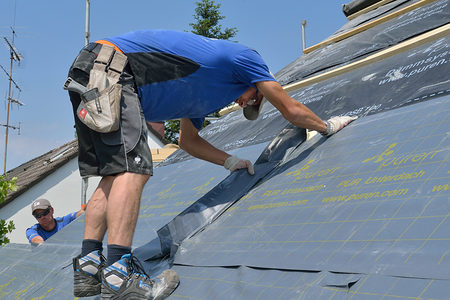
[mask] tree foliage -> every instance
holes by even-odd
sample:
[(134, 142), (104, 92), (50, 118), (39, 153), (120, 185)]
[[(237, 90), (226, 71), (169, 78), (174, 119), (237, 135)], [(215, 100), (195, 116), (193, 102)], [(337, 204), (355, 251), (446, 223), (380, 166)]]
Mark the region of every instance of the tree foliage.
[(9, 191), (16, 191), (17, 189), (16, 181), (17, 183), (17, 177), (13, 177), (10, 181), (7, 176), (0, 176), (0, 204), (4, 202), (5, 201)]
[[(218, 23), (225, 18), (220, 12), (221, 4), (217, 4), (212, 0), (203, 0), (196, 2), (195, 14), (193, 16), (196, 21), (195, 23), (190, 23), (192, 33), (207, 37), (227, 40), (235, 36), (238, 31), (236, 27), (226, 28), (222, 31), (222, 26)], [(165, 139), (172, 143), (178, 144), (179, 128), (180, 127), (179, 120), (170, 120), (165, 122)], [(210, 124), (206, 120), (203, 126)], [(218, 113), (213, 113), (212, 116), (218, 116)]]
[(191, 23), (189, 24), (192, 28), (191, 32), (200, 35), (207, 37), (227, 40), (235, 36), (237, 32), (237, 27), (227, 28), (222, 32), (222, 26), (218, 23), (226, 17), (220, 14), (220, 10), (221, 4), (217, 4), (212, 0), (202, 0), (196, 3), (197, 7), (196, 6), (194, 17), (197, 23)]
[[(16, 186), (17, 177), (13, 177), (10, 181), (7, 176), (0, 176), (0, 204), (4, 202), (5, 202), (7, 196), (9, 191), (13, 191), (17, 190), (17, 184)], [(0, 220), (0, 246), (2, 246), (8, 244), (10, 240), (9, 239), (6, 235), (12, 232), (15, 228), (13, 221), (6, 222), (5, 220), (1, 219)]]
[(10, 241), (8, 237), (6, 235), (12, 232), (15, 228), (13, 221), (6, 222), (4, 219), (0, 219), (0, 246), (3, 246), (9, 243)]
[(170, 120), (165, 122), (165, 139), (171, 143), (176, 144), (178, 144), (179, 131), (180, 127), (180, 121), (178, 120)]

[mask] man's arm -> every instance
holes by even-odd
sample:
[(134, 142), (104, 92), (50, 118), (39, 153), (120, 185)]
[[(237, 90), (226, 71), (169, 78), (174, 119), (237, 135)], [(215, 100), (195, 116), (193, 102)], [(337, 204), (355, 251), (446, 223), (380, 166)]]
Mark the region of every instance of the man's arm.
[(179, 146), (184, 150), (193, 156), (216, 164), (221, 165), (232, 172), (239, 169), (247, 168), (248, 172), (252, 175), (254, 174), (253, 166), (250, 161), (241, 159), (235, 156), (232, 156), (221, 150), (215, 147), (198, 135), (198, 131), (193, 125), (191, 120), (187, 118), (182, 118), (180, 123)]
[(35, 244), (40, 244), (44, 242), (44, 240), (38, 233), (34, 227), (35, 226), (31, 227), (26, 230), (26, 234), (27, 238), (28, 239), (30, 243)]
[(272, 81), (264, 81), (256, 83), (256, 85), (261, 92), (282, 114), (286, 119), (296, 126), (312, 130), (315, 130), (327, 136), (334, 134), (354, 120), (357, 119), (357, 116), (336, 116), (329, 119), (325, 122), (323, 121), (304, 105), (291, 98), (284, 90), (279, 83)]
[(81, 208), (76, 214), (76, 218), (78, 218), (84, 211), (85, 213), (86, 205), (87, 204), (82, 204), (81, 207)]
[(31, 243), (36, 244), (40, 244), (44, 242), (44, 239), (40, 236), (34, 236), (36, 237), (32, 238)]
[(272, 81), (262, 81), (256, 83), (257, 88), (258, 88), (269, 102), (280, 111), (284, 118), (291, 122), (293, 125), (304, 128), (317, 131), (323, 133), (326, 131), (327, 127), (326, 123), (315, 114), (311, 110), (301, 103), (293, 99), (289, 96), (278, 82)]
[(179, 146), (184, 150), (193, 156), (222, 166), (224, 165), (225, 161), (230, 155), (223, 151), (215, 147), (198, 135), (198, 130), (195, 128), (190, 119), (182, 118), (180, 122)]

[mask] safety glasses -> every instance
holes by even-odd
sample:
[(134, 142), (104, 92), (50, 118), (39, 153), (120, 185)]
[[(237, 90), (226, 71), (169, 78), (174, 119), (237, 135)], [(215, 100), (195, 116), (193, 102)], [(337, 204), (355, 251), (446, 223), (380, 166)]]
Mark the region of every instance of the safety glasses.
[(43, 216), (47, 216), (50, 212), (50, 208), (47, 208), (46, 210), (41, 213), (37, 214), (33, 214), (33, 216), (37, 219), (41, 218)]

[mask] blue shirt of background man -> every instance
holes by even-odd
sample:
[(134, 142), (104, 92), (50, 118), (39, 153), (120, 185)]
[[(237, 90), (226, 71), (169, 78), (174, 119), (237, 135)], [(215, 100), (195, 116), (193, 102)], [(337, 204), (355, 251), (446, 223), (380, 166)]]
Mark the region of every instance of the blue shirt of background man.
[(55, 218), (56, 224), (55, 228), (51, 231), (47, 231), (42, 228), (38, 223), (34, 225), (26, 230), (26, 235), (30, 243), (31, 243), (32, 239), (37, 236), (41, 236), (44, 240), (44, 241), (51, 237), (53, 235), (71, 222), (76, 219), (76, 216), (77, 212), (75, 212), (67, 215), (63, 217), (59, 217)]
[(136, 82), (146, 121), (162, 121), (179, 118), (191, 118), (196, 128), (200, 129), (205, 116), (220, 109), (234, 101), (240, 96), (251, 86), (260, 81), (275, 81), (261, 56), (254, 50), (240, 44), (228, 41), (208, 38), (190, 33), (164, 30), (145, 30), (132, 32), (106, 39), (115, 45), (126, 54)]

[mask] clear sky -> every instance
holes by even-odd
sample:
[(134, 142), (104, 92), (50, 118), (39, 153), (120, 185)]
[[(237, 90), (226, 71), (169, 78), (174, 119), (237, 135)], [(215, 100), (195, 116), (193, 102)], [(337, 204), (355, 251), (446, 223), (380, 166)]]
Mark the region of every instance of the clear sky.
[[(9, 130), (7, 160), (7, 171), (46, 152), (74, 139), (75, 133), (70, 102), (67, 93), (62, 88), (68, 69), (79, 51), (84, 45), (85, 11), (85, 0), (48, 0), (40, 1), (18, 0), (1, 0), (0, 13), (0, 64), (9, 72), (9, 51), (2, 37), (12, 40), (11, 29), (14, 25), (16, 32), (15, 45), (24, 58), (19, 65), (15, 64), (13, 68), (13, 78), (20, 87), (21, 93), (14, 89), (13, 98), (26, 104), (21, 107), (12, 105), (9, 124), (15, 126), (20, 125), (20, 136), (16, 130)], [(324, 40), (347, 22), (341, 8), (344, 2), (325, 0), (215, 0), (221, 4), (221, 12), (227, 18), (221, 21), (222, 27), (237, 27), (238, 32), (234, 40), (257, 50), (262, 56), (274, 74), (301, 55), (301, 20), (307, 20), (306, 33), (306, 46), (308, 47)], [(195, 0), (131, 0), (127, 1), (109, 0), (91, 0), (91, 17), (90, 28), (92, 41), (138, 29), (169, 29), (183, 31), (190, 31), (189, 23), (194, 23)], [(8, 77), (0, 68), (0, 124), (6, 124), (8, 88)], [(5, 146), (5, 127), (0, 127), (0, 168), (2, 174)]]

